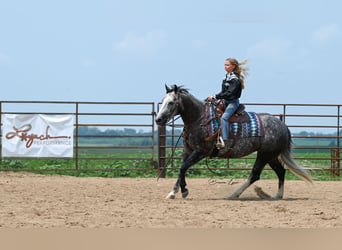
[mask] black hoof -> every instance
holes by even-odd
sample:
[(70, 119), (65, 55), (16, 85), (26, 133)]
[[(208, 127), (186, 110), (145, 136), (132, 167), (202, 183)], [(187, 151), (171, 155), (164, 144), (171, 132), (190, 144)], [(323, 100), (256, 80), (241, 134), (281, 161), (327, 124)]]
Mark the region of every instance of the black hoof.
[(182, 198), (186, 198), (188, 196), (189, 192), (186, 188), (184, 192), (182, 192)]

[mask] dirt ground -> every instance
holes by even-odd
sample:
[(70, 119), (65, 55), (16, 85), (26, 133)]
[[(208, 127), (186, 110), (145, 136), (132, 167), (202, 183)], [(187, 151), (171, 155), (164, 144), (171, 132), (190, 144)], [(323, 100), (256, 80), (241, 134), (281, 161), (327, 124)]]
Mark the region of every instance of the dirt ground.
[(173, 200), (164, 199), (175, 183), (175, 179), (159, 179), (107, 178), (81, 178), (66, 176), (47, 176), (25, 173), (0, 172), (0, 228), (210, 228), (342, 228), (342, 182), (315, 182), (313, 186), (302, 181), (285, 181), (285, 194), (283, 200), (267, 200), (259, 198), (254, 191), (255, 186), (261, 187), (266, 193), (275, 194), (277, 189), (277, 180), (260, 180), (244, 192), (239, 200), (224, 200), (245, 180), (231, 180), (187, 179), (190, 194), (187, 199), (182, 199), (180, 194)]

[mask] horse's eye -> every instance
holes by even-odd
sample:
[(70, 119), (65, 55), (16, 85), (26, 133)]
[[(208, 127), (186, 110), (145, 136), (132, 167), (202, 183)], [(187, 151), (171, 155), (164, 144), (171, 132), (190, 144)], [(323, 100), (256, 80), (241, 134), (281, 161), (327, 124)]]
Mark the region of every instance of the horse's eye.
[(171, 100), (168, 104), (169, 106), (173, 106), (174, 104), (173, 100), (172, 102)]

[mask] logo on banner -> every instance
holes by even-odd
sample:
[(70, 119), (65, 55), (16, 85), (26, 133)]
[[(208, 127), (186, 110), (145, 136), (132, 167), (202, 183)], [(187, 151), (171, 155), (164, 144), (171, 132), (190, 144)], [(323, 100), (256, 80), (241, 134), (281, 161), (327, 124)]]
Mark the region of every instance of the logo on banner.
[(46, 157), (73, 157), (73, 119), (72, 115), (44, 115), (40, 114), (28, 115), (6, 114), (4, 116), (2, 144), (2, 156), (23, 156)]
[[(47, 125), (45, 134), (40, 134), (42, 135), (31, 133), (32, 134), (27, 133), (32, 129), (32, 125), (31, 124), (28, 124), (24, 125), (20, 128), (13, 127), (14, 132), (8, 132), (6, 135), (6, 139), (10, 140), (16, 137), (20, 138), (21, 141), (26, 141), (26, 148), (30, 148), (31, 147), (33, 143), (38, 144), (44, 144), (46, 145), (51, 144), (70, 144), (70, 140), (65, 140), (61, 141), (55, 139), (71, 139), (71, 136), (53, 136), (49, 134), (49, 130), (50, 126), (48, 126)], [(49, 139), (52, 142), (48, 142)]]

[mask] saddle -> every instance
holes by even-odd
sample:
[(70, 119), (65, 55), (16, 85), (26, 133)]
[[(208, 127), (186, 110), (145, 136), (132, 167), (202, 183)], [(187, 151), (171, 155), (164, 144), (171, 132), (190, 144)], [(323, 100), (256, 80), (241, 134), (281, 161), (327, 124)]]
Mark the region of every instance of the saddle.
[[(250, 117), (248, 114), (245, 110), (245, 106), (243, 104), (239, 104), (239, 105), (237, 109), (234, 113), (229, 119), (229, 123), (243, 123), (248, 122), (250, 121)], [(216, 116), (219, 120), (220, 119), (224, 112), (226, 107), (223, 100), (219, 99), (218, 101), (217, 99)]]

